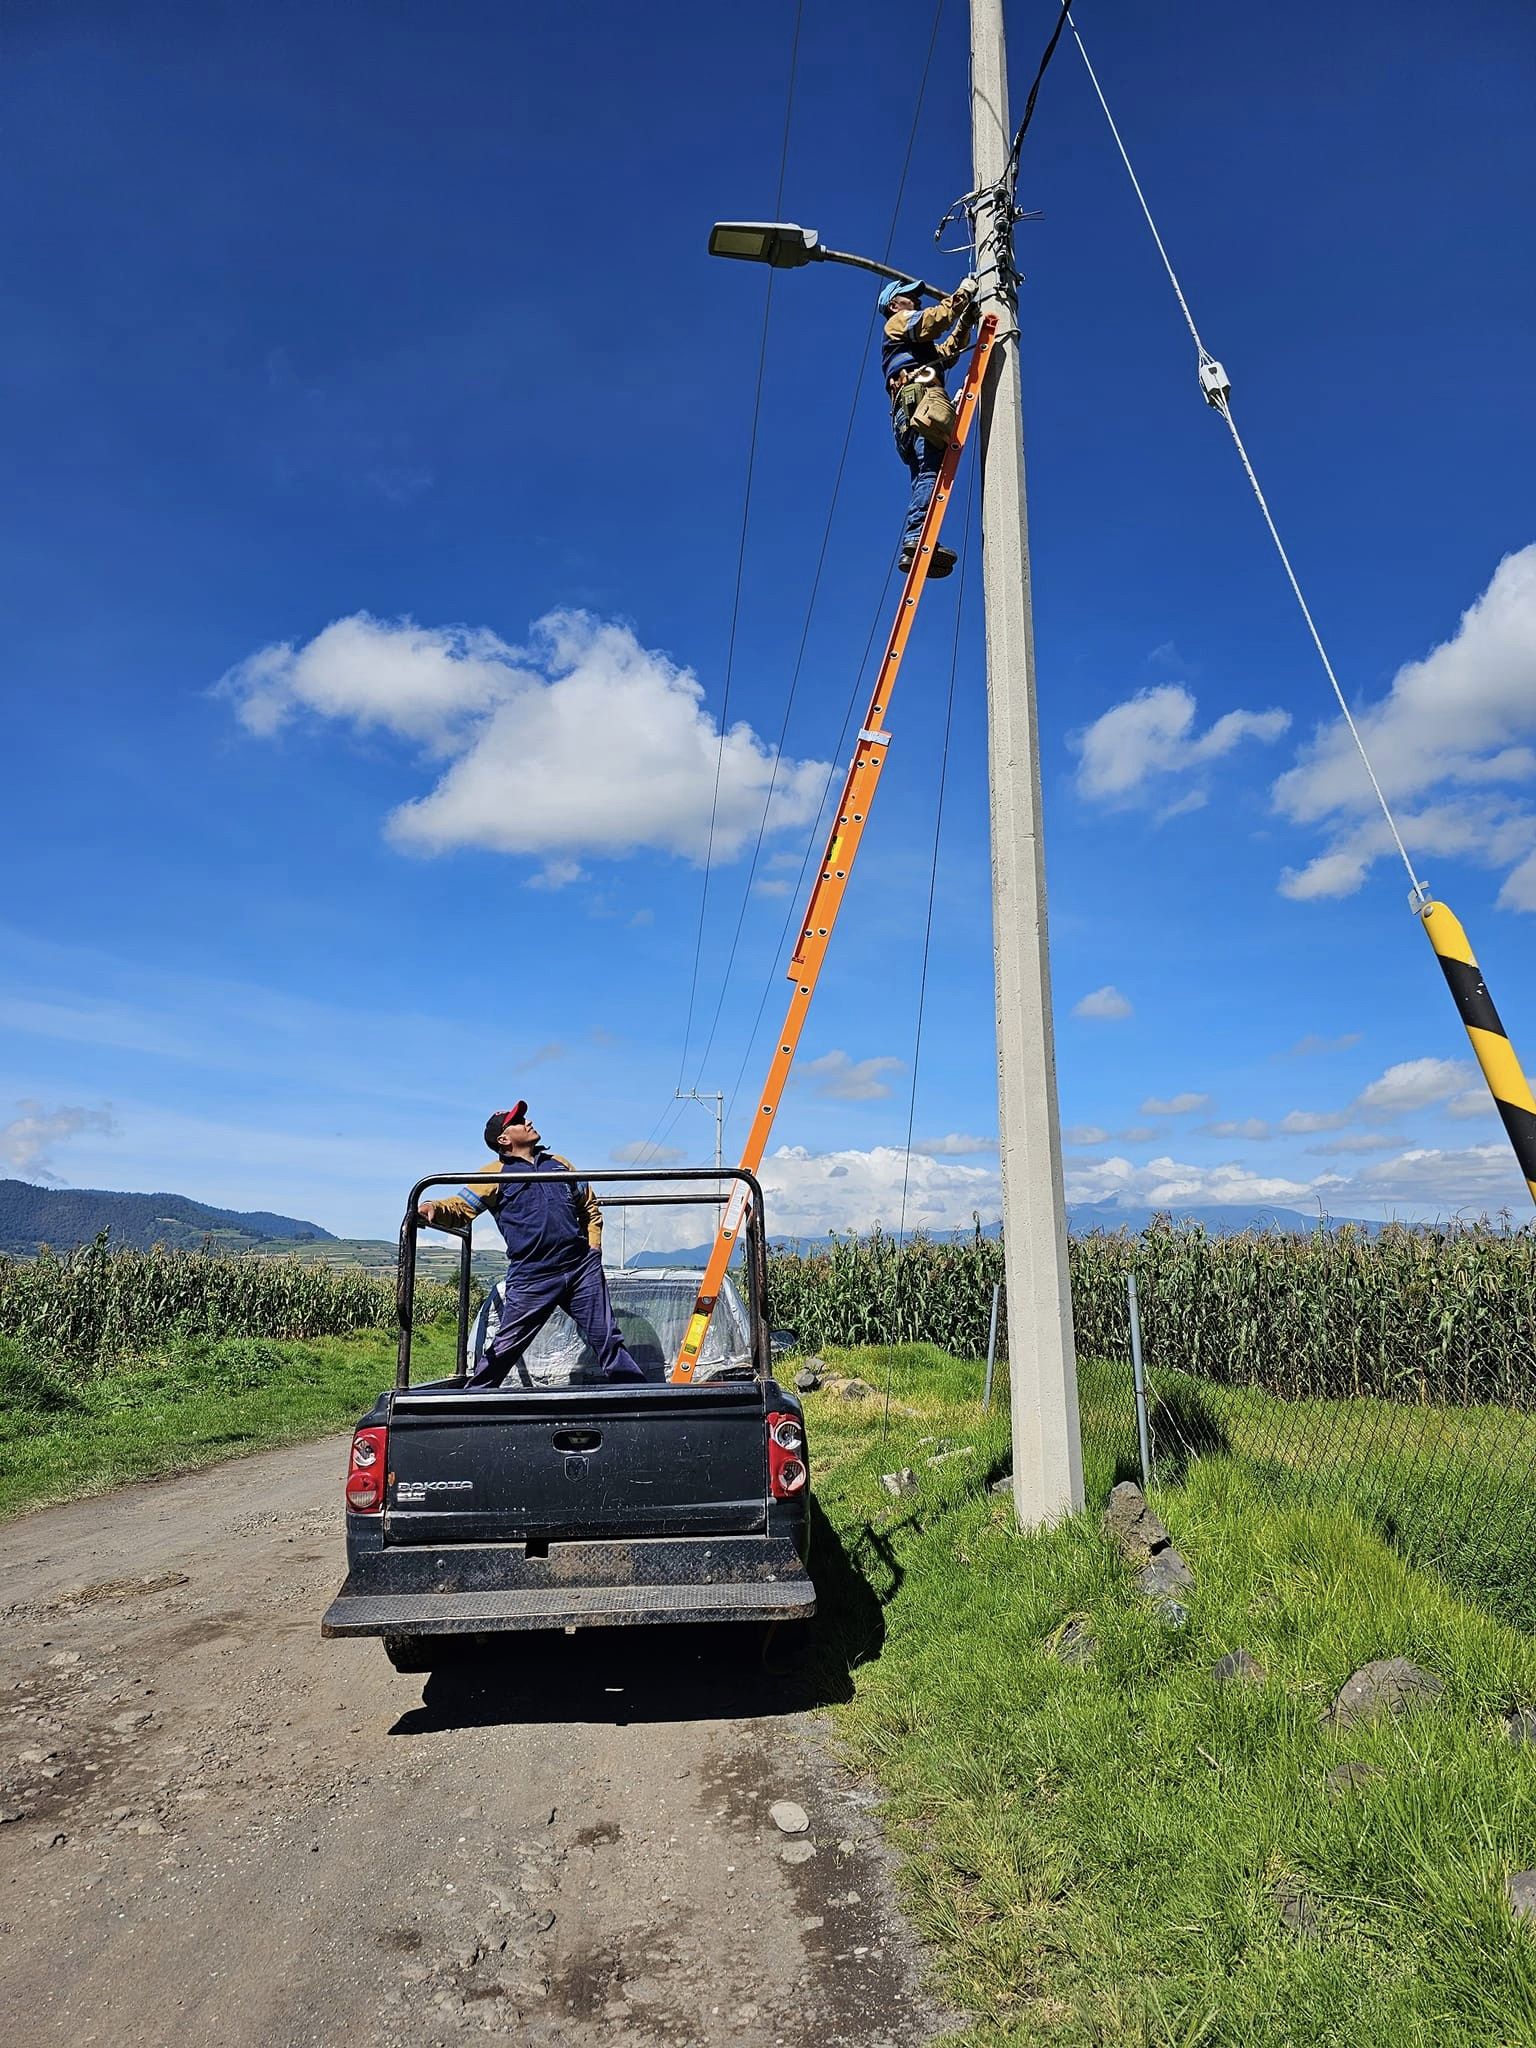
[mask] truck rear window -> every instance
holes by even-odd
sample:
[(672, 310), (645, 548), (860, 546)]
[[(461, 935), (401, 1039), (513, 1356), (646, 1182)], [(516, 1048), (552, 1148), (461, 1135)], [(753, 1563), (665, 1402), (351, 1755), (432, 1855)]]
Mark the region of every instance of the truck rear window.
[[(679, 1350), (697, 1294), (701, 1274), (661, 1274), (640, 1270), (608, 1270), (609, 1296), (625, 1345), (652, 1383), (665, 1381)], [(594, 1357), (564, 1313), (557, 1310), (526, 1352), (520, 1367), (507, 1381), (536, 1386), (572, 1385), (596, 1376)], [(727, 1278), (715, 1309), (695, 1381), (752, 1375), (752, 1359), (746, 1314), (733, 1283)], [(471, 1334), (472, 1361), (481, 1355), (499, 1323), (502, 1291), (499, 1285), (483, 1304)]]

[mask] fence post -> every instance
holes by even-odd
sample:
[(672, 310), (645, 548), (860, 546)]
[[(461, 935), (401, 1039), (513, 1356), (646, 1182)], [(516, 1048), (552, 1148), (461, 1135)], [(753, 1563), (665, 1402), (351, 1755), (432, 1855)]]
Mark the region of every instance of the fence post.
[(1153, 1482), (1154, 1472), (1136, 1278), (1132, 1269), (1127, 1274), (1127, 1287), (1133, 1376), (1140, 1459), (1143, 1487), (1148, 1488)]
[(993, 1392), (994, 1375), (1001, 1289), (1001, 1283), (995, 1283), (992, 1293), (988, 1344), (984, 1384), (983, 1401), (984, 1412), (990, 1408)]

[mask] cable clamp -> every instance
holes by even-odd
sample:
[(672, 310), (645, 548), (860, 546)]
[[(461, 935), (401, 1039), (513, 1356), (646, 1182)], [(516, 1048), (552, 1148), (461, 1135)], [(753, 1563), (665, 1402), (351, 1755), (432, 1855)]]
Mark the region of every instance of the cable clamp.
[(1208, 404), (1219, 411), (1230, 397), (1232, 386), (1222, 364), (1202, 349), (1199, 362), (1199, 378), (1202, 391)]

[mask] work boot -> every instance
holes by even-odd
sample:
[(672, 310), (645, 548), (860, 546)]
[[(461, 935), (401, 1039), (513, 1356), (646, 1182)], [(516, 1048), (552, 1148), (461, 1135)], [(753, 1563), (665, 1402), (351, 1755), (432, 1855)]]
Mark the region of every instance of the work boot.
[[(944, 578), (951, 574), (957, 563), (958, 558), (955, 552), (941, 545), (935, 545), (931, 552), (928, 573), (929, 580)], [(899, 559), (898, 567), (904, 573), (910, 570), (917, 552), (915, 543), (904, 547)]]

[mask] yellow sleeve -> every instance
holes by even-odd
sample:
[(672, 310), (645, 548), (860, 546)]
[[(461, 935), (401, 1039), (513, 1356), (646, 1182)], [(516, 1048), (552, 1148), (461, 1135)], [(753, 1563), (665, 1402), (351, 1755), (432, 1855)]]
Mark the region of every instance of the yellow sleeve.
[[(455, 1195), (433, 1201), (440, 1216), (458, 1223), (472, 1223), (475, 1217), (487, 1209), (497, 1191), (497, 1183), (470, 1182)], [(494, 1172), (501, 1171), (500, 1158), (493, 1158), (484, 1170)]]
[(917, 314), (917, 334), (919, 339), (927, 341), (942, 333), (963, 316), (974, 309), (974, 301), (970, 295), (952, 294), (940, 300)]

